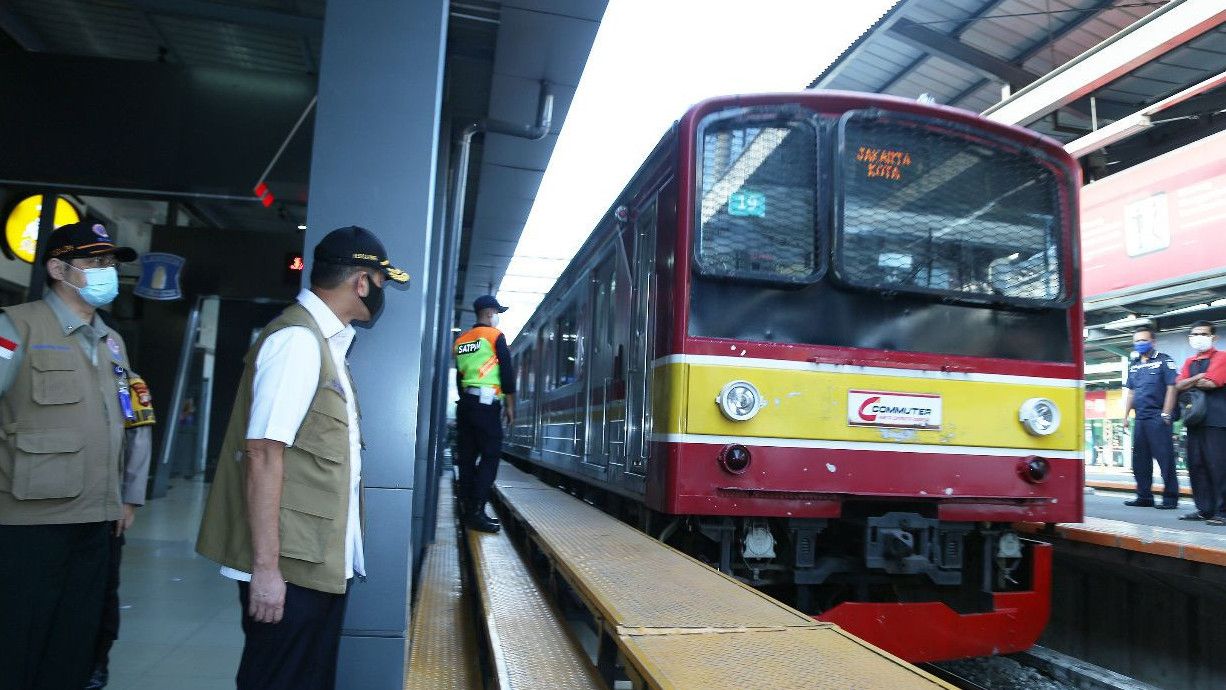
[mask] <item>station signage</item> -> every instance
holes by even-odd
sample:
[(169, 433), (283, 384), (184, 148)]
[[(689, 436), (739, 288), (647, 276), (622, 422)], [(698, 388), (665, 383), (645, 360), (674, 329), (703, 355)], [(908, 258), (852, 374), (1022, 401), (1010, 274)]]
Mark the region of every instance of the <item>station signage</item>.
[(1085, 186), (1081, 193), (1081, 215), (1083, 294), (1086, 298), (1122, 291), (1170, 284), (1192, 275), (1226, 273), (1226, 132), (1213, 135)]
[[(5, 220), (5, 243), (10, 253), (18, 259), (27, 263), (33, 263), (35, 259), (43, 201), (43, 195), (34, 195), (21, 200), (14, 207)], [(75, 207), (62, 197), (57, 197), (52, 227), (56, 228), (81, 221), (80, 216)]]
[(853, 426), (866, 426), (904, 428), (931, 430), (940, 429), (942, 421), (942, 400), (940, 395), (862, 390), (848, 390), (848, 423)]
[(164, 253), (148, 253), (140, 257), (141, 275), (134, 292), (137, 296), (147, 299), (159, 301), (168, 301), (180, 299), (182, 295), (180, 280), (185, 258), (176, 255)]

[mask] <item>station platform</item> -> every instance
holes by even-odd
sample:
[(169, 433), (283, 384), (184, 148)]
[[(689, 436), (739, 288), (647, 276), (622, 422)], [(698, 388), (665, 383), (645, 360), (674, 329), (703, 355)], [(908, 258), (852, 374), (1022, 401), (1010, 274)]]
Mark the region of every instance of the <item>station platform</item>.
[(1133, 497), (1132, 489), (1122, 490), (1095, 489), (1084, 496), (1085, 522), (1050, 525), (1027, 523), (1018, 526), (1019, 530), (1032, 534), (1055, 536), (1066, 541), (1093, 545), (1217, 566), (1226, 565), (1226, 527), (1208, 525), (1202, 521), (1185, 521), (1178, 518), (1195, 509), (1190, 498), (1181, 499), (1179, 507), (1173, 510), (1125, 506), (1124, 501)]
[[(504, 530), (496, 535), (468, 532), (455, 545), (442, 535), (456, 532), (446, 494), (440, 502), (439, 536), (427, 556), (415, 611), (407, 688), (476, 687), (471, 672), (454, 673), (457, 666), (475, 670), (480, 656), (487, 687), (512, 688), (860, 688), (952, 688), (946, 683), (828, 623), (819, 622), (653, 539), (595, 508), (504, 462), (495, 488)], [(477, 611), (477, 635), (468, 636), (458, 618), (469, 606)], [(582, 617), (568, 612), (568, 601), (582, 610)], [(476, 638), (479, 649), (466, 647)]]
[[(1136, 486), (1130, 469), (1117, 467), (1089, 466), (1086, 469), (1086, 486), (1095, 489), (1132, 492)], [(1181, 496), (1187, 497), (1191, 496), (1190, 480), (1185, 469), (1177, 472)], [(1160, 495), (1162, 491), (1161, 483), (1156, 483), (1151, 487), (1155, 495)], [(1155, 479), (1160, 480), (1160, 474), (1155, 467)]]

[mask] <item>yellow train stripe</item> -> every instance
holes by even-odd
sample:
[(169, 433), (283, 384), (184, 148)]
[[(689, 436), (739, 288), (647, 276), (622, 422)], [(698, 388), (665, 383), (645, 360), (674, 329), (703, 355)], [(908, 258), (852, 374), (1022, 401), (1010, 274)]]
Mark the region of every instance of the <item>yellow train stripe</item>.
[[(858, 442), (1065, 451), (1081, 451), (1084, 408), (1082, 388), (1051, 384), (1049, 379), (1035, 379), (1039, 383), (1022, 383), (1027, 377), (1010, 377), (1020, 382), (1003, 382), (950, 378), (854, 373), (818, 370), (794, 370), (715, 364), (673, 363), (655, 367), (653, 387), (653, 433)], [(852, 390), (939, 395), (943, 408), (941, 429), (931, 430), (853, 426), (848, 423), (848, 391)], [(745, 380), (755, 385), (764, 396), (766, 405), (754, 418), (740, 423), (724, 417), (715, 401), (720, 389), (732, 380)], [(1027, 433), (1018, 419), (1023, 401), (1039, 396), (1056, 402), (1063, 420), (1057, 432), (1041, 438)]]

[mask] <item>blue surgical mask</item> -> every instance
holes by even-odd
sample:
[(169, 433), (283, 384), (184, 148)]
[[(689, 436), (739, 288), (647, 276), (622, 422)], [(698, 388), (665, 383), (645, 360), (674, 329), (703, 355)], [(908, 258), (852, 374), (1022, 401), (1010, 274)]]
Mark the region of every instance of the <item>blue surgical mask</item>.
[(94, 307), (101, 307), (109, 304), (117, 297), (119, 285), (117, 269), (113, 267), (83, 269), (67, 264), (72, 268), (84, 274), (86, 279), (86, 286), (78, 287), (69, 282), (79, 293), (84, 301)]
[(1133, 348), (1138, 354), (1144, 355), (1150, 352), (1153, 348), (1153, 343), (1149, 341), (1140, 341), (1134, 343)]

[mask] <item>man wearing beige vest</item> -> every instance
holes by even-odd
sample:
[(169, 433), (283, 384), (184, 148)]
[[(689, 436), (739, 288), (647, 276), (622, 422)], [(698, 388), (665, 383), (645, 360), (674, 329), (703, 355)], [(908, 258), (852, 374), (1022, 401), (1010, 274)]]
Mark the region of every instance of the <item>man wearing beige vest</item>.
[(132, 418), (130, 368), (123, 339), (100, 319), (96, 309), (110, 303), (118, 293), (117, 263), (135, 260), (134, 250), (116, 246), (102, 224), (76, 223), (52, 231), (46, 245), (48, 289), (42, 300), (6, 308), (0, 316), (0, 689), (83, 688), (92, 671), (95, 639), (101, 620), (110, 553), (109, 533), (130, 526), (134, 509), (121, 498), (134, 487), (124, 487), (123, 451), (126, 420)]
[(372, 322), (382, 309), (384, 284), (388, 279), (407, 285), (408, 275), (391, 265), (379, 240), (365, 228), (347, 227), (328, 233), (315, 249), (309, 289), (264, 329), (249, 351), (197, 541), (198, 552), (222, 565), (222, 574), (238, 582), (245, 645), (237, 676), (237, 690), (327, 690), (334, 687), (341, 626), (350, 579), (366, 574), (361, 529), (361, 459), (360, 408), (345, 358), (355, 335), (351, 322)]

